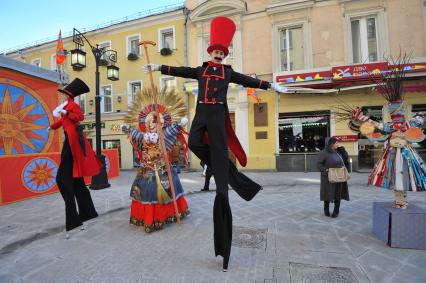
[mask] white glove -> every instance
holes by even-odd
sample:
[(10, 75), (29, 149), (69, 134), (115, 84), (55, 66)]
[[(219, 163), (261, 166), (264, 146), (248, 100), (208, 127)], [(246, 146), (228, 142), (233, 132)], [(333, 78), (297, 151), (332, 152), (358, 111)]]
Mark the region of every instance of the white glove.
[(150, 66), (152, 71), (154, 72), (156, 71), (160, 71), (160, 66), (156, 64), (150, 63), (152, 64), (147, 65), (149, 64), (144, 65), (143, 68), (144, 73), (148, 73), (149, 72), (148, 70), (148, 66)]
[(60, 117), (61, 110), (63, 110), (63, 108), (67, 105), (68, 101), (66, 101), (64, 102), (58, 106), (53, 110), (53, 116), (58, 118), (59, 117)]
[(279, 83), (271, 83), (271, 88), (272, 88), (276, 91), (280, 93), (285, 93), (289, 90), (285, 87), (283, 87), (278, 84)]
[(50, 131), (51, 130), (50, 126), (45, 129), (48, 131)]
[(188, 118), (186, 117), (182, 117), (180, 121), (178, 123), (179, 126), (184, 127), (188, 122)]
[(67, 113), (67, 111), (63, 109), (58, 112), (60, 112), (64, 114), (65, 116)]
[(127, 124), (122, 124), (121, 126), (121, 130), (125, 133), (129, 133), (131, 128), (131, 126)]

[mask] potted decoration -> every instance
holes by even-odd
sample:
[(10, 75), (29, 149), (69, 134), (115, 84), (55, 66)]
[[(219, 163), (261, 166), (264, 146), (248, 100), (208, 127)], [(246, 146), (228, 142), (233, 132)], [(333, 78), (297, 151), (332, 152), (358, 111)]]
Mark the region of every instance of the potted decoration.
[(133, 53), (129, 53), (127, 57), (128, 60), (133, 61), (137, 60), (139, 58), (137, 54)]
[(160, 51), (160, 54), (163, 56), (167, 56), (172, 54), (172, 50), (170, 48), (166, 47), (164, 49), (163, 47)]

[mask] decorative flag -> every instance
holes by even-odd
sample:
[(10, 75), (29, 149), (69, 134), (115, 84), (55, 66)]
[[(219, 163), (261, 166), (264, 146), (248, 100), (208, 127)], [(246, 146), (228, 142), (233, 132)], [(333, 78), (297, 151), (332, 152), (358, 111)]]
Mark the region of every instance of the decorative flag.
[(255, 89), (253, 88), (247, 88), (247, 96), (251, 98), (256, 101), (256, 102), (258, 105), (261, 101)]
[(59, 65), (63, 65), (65, 61), (66, 57), (61, 34), (61, 30), (60, 30), (58, 39), (57, 43), (56, 52), (56, 64)]

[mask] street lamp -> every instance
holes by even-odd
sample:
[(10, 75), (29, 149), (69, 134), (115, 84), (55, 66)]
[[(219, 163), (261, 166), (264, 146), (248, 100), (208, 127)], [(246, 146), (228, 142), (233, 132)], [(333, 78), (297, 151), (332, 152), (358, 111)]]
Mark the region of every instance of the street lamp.
[(83, 34), (74, 28), (73, 33), (73, 41), (76, 45), (76, 49), (71, 51), (71, 64), (74, 68), (81, 69), (86, 66), (86, 53), (80, 48), (84, 45), (84, 41), (88, 43), (95, 58), (96, 71), (95, 72), (96, 85), (95, 106), (96, 152), (98, 159), (102, 162), (103, 166), (100, 173), (92, 178), (90, 189), (101, 189), (110, 187), (107, 176), (105, 157), (101, 152), (101, 130), (100, 107), (100, 103), (101, 99), (100, 94), (100, 87), (99, 70), (100, 60), (106, 57), (111, 65), (107, 67), (107, 78), (114, 81), (119, 80), (119, 68), (115, 66), (117, 59), (117, 52), (113, 50), (102, 50), (97, 43), (94, 47)]
[(107, 78), (112, 81), (116, 81), (119, 80), (119, 68), (117, 66), (113, 65), (109, 65), (107, 68)]
[(86, 52), (78, 48), (71, 50), (71, 64), (74, 68), (81, 69), (85, 67), (86, 67)]

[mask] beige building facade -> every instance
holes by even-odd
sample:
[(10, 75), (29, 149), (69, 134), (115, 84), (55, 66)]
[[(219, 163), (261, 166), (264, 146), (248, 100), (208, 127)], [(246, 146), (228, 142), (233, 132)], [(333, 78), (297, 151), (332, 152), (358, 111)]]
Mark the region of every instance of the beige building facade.
[[(227, 1), (217, 0), (204, 1), (186, 0), (186, 6), (189, 10), (188, 41), (189, 66), (195, 66), (207, 59), (206, 49), (208, 42), (210, 20), (219, 15), (231, 17), (237, 26), (228, 61), (236, 71), (252, 75), (264, 80), (277, 81), (286, 86), (312, 88), (308, 93), (294, 93), (280, 94), (270, 91), (257, 91), (262, 101), (261, 107), (248, 98), (244, 88), (229, 86), (230, 109), (235, 119), (236, 132), (248, 155), (248, 169), (260, 169), (294, 171), (315, 171), (315, 156), (324, 145), (324, 137), (338, 135), (352, 157), (355, 167), (370, 169), (381, 152), (382, 145), (372, 143), (363, 137), (350, 131), (345, 123), (336, 121), (334, 115), (336, 108), (342, 105), (362, 107), (366, 113), (380, 119), (385, 101), (370, 83), (362, 83), (357, 69), (381, 68), (385, 57), (397, 57), (401, 51), (411, 54), (412, 72), (407, 79), (406, 106), (409, 113), (426, 110), (425, 82), (426, 64), (426, 1), (420, 0), (265, 0), (248, 1), (232, 0)], [(426, 145), (418, 145), (418, 150), (426, 152)], [(267, 111), (267, 121), (258, 122)], [(191, 91), (197, 84), (187, 83)]]

